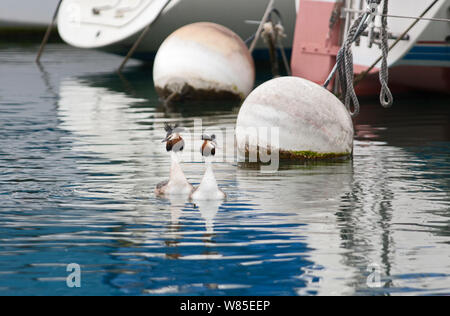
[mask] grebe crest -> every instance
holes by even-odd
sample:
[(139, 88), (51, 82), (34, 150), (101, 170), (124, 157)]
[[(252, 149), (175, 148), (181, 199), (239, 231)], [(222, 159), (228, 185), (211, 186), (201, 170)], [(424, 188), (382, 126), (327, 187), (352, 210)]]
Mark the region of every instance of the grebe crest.
[(201, 148), (201, 152), (203, 157), (205, 157), (206, 169), (205, 173), (199, 186), (194, 191), (191, 195), (191, 200), (221, 200), (226, 198), (226, 194), (218, 187), (216, 179), (213, 171), (212, 164), (210, 159), (215, 156), (216, 152), (217, 144), (215, 135), (210, 136), (205, 134), (201, 136), (203, 141)]
[(155, 193), (157, 196), (178, 195), (189, 195), (193, 189), (192, 185), (188, 182), (180, 166), (178, 154), (183, 151), (185, 143), (180, 134), (184, 129), (178, 126), (178, 124), (174, 126), (165, 123), (166, 136), (162, 143), (166, 143), (166, 149), (171, 155), (171, 160), (170, 179), (160, 183), (156, 186)]

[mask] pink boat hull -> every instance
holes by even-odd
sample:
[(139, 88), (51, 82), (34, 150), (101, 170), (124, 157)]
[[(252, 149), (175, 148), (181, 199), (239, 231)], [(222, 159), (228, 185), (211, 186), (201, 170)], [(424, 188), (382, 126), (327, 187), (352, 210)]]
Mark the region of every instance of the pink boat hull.
[(295, 30), (291, 65), (293, 75), (307, 79), (320, 84), (325, 81), (336, 62), (336, 55), (339, 50), (340, 28), (338, 24), (330, 34), (329, 29), (329, 18), (333, 11), (335, 4), (331, 2), (320, 2), (308, 0), (302, 0), (300, 3), (300, 9), (298, 13)]

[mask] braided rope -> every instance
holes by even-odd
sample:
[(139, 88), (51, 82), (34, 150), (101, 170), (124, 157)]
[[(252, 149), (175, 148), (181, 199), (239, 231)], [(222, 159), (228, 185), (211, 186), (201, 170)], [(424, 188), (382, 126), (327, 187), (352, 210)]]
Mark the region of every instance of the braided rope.
[[(335, 68), (333, 69), (323, 86), (326, 88), (337, 71), (338, 75), (337, 82), (344, 103), (351, 116), (354, 117), (358, 115), (360, 111), (360, 104), (354, 89), (354, 79), (352, 45), (361, 35), (368, 26), (368, 16), (376, 13), (374, 5), (379, 5), (382, 0), (367, 0), (370, 10), (363, 13), (354, 21), (348, 32), (347, 37), (337, 55)], [(381, 84), (380, 99), (381, 105), (386, 108), (391, 107), (394, 101), (393, 96), (388, 86), (389, 75), (387, 58), (389, 50), (387, 24), (388, 4), (388, 0), (384, 0), (381, 31), (381, 42), (382, 58), (381, 67), (379, 73), (379, 79)], [(353, 105), (353, 112), (351, 108)]]
[[(367, 24), (361, 26), (361, 22), (365, 19), (367, 15), (363, 14), (356, 19), (349, 30), (346, 41), (338, 53), (337, 58), (338, 81), (342, 95), (344, 98), (344, 103), (350, 114), (353, 117), (358, 115), (360, 111), (360, 105), (353, 86), (354, 77), (353, 66), (353, 56), (351, 47), (354, 41), (357, 39), (367, 26)], [(353, 103), (353, 111), (350, 109)]]
[(379, 77), (381, 85), (380, 98), (380, 102), (383, 107), (388, 108), (393, 105), (394, 99), (392, 94), (388, 86), (389, 75), (387, 59), (389, 50), (388, 43), (387, 18), (386, 16), (388, 12), (388, 0), (384, 0), (383, 11), (383, 15), (381, 19), (382, 23), (381, 32), (381, 43), (382, 57), (381, 66), (379, 74)]

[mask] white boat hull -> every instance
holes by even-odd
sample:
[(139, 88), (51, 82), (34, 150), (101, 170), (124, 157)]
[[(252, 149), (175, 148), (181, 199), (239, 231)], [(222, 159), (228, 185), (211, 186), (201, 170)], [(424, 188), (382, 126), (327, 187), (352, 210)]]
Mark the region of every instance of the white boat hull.
[[(394, 92), (400, 92), (418, 89), (446, 93), (450, 93), (450, 22), (438, 22), (427, 20), (421, 20), (408, 33), (409, 39), (400, 41), (389, 53), (388, 62), (390, 69), (390, 85)], [(380, 48), (376, 45), (368, 48), (368, 37), (363, 37), (359, 46), (354, 47), (355, 65), (356, 74), (363, 71), (373, 64), (381, 54)], [(435, 0), (424, 0), (411, 2), (410, 0), (390, 0), (389, 5), (389, 13), (393, 15), (410, 16), (416, 17), (421, 15)], [(379, 91), (378, 74), (380, 63), (374, 68), (374, 73), (366, 78), (357, 89), (360, 94), (370, 95)], [(428, 18), (450, 18), (450, 0), (439, 0), (428, 12), (424, 17)], [(388, 18), (389, 31), (396, 35), (402, 34), (415, 20), (396, 18)], [(390, 40), (389, 45), (393, 44), (395, 40)]]
[[(266, 0), (172, 0), (163, 11), (160, 17), (156, 18), (159, 11), (165, 4), (166, 0), (131, 0), (125, 1), (109, 0), (64, 0), (60, 10), (58, 22), (58, 29), (61, 36), (68, 44), (78, 47), (99, 49), (121, 54), (126, 54), (142, 30), (155, 19), (154, 23), (135, 53), (134, 57), (141, 59), (153, 59), (156, 52), (163, 41), (173, 32), (184, 25), (196, 22), (215, 22), (231, 29), (245, 40), (255, 33), (258, 25), (246, 23), (246, 19), (257, 21), (261, 19), (268, 3)], [(275, 6), (282, 15), (287, 36), (284, 40), (284, 44), (289, 49), (292, 45), (296, 15), (295, 0), (277, 0)], [(106, 8), (107, 4), (111, 7), (97, 15), (93, 14), (93, 8)], [(121, 16), (117, 12), (124, 8), (126, 2), (130, 10)], [(265, 44), (261, 42), (257, 48), (264, 48)], [(121, 5), (113, 6), (119, 2)]]
[[(450, 34), (450, 23), (446, 22), (435, 22), (427, 20), (423, 20), (418, 23), (408, 32), (409, 40), (401, 40), (394, 49), (392, 49), (389, 55), (388, 62), (389, 66), (410, 65), (446, 66), (450, 67), (450, 49), (449, 44), (446, 40)], [(417, 17), (423, 13), (435, 0), (424, 0), (411, 2), (411, 0), (391, 0), (389, 3), (389, 13), (393, 15)], [(373, 64), (380, 55), (380, 49), (376, 44), (369, 48), (368, 41), (368, 37), (362, 37), (359, 45), (354, 47), (355, 64), (363, 67), (367, 67)], [(388, 30), (394, 34), (399, 35), (409, 27), (414, 21), (414, 19), (407, 19), (390, 17), (388, 20)], [(440, 0), (426, 15), (427, 18), (449, 18), (450, 0)], [(376, 25), (381, 25), (380, 18), (377, 18)], [(394, 40), (388, 41), (391, 45)], [(442, 48), (437, 49), (438, 46)]]

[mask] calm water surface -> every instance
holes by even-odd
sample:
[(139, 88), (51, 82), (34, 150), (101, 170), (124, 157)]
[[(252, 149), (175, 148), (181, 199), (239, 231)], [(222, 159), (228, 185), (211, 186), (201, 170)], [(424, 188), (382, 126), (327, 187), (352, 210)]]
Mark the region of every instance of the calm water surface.
[[(168, 109), (161, 106), (153, 89), (150, 68), (131, 63), (122, 78), (113, 72), (122, 59), (94, 51), (82, 51), (60, 45), (49, 45), (40, 68), (33, 63), (36, 47), (0, 47), (0, 295), (89, 295), (356, 295), (450, 295), (450, 101), (449, 97), (398, 96), (394, 109), (385, 110), (370, 100), (363, 101), (362, 113), (355, 123), (356, 136), (354, 161), (286, 166), (274, 174), (262, 174), (257, 171), (239, 168), (235, 162), (215, 163), (216, 177), (230, 198), (225, 203), (193, 205), (183, 200), (161, 200), (152, 195), (154, 186), (168, 177), (170, 160), (161, 143), (164, 121), (179, 122), (189, 128), (195, 119), (202, 119), (205, 127), (234, 127), (239, 104), (188, 104)], [(203, 166), (194, 144), (186, 149), (183, 166), (188, 179), (197, 184), (201, 181)], [(77, 262), (82, 268), (82, 287), (74, 290), (66, 286), (66, 265)], [(372, 266), (379, 270), (381, 287), (368, 287)], [(223, 149), (233, 158), (233, 142), (226, 142)], [(267, 77), (261, 73), (260, 82)]]

